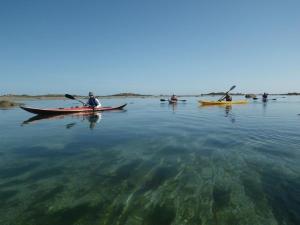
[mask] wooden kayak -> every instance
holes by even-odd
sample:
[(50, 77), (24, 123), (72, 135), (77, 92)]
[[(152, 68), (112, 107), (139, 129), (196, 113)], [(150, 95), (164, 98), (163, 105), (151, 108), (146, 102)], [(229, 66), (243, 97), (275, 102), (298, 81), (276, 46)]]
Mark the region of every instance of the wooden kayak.
[(101, 107), (97, 108), (87, 107), (79, 107), (61, 108), (35, 108), (23, 106), (20, 106), (20, 108), (26, 111), (34, 114), (43, 115), (65, 114), (75, 113), (88, 112), (97, 112), (108, 111), (117, 110), (121, 110), (128, 104), (124, 104), (124, 105), (113, 107)]

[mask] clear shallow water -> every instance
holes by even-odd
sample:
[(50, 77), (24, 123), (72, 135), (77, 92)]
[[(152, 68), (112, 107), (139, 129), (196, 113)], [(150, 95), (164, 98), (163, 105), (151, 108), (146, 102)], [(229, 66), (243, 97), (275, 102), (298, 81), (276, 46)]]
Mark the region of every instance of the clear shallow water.
[[(300, 98), (291, 97), (264, 104), (260, 102), (229, 107), (199, 107), (196, 98), (188, 98), (188, 102), (173, 107), (166, 103), (160, 103), (158, 99), (125, 99), (104, 100), (104, 105), (118, 105), (125, 101), (129, 103), (126, 111), (110, 112), (90, 116), (76, 115), (31, 121), (32, 115), (19, 109), (9, 110), (0, 110), (0, 224), (8, 225), (57, 224), (162, 225), (205, 224), (209, 225), (234, 224), (250, 225), (261, 224), (300, 224), (300, 115)], [(52, 106), (75, 105), (73, 101), (29, 101), (27, 105), (38, 106)]]

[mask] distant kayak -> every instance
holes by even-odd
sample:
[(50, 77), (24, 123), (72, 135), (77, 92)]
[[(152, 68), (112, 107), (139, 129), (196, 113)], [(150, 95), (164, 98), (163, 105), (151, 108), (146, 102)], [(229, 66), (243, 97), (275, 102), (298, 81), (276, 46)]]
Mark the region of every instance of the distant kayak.
[(246, 104), (249, 102), (244, 100), (236, 101), (212, 101), (200, 100), (199, 103), (201, 103), (203, 105), (225, 105), (240, 104)]
[(172, 104), (180, 102), (185, 102), (188, 100), (182, 99), (173, 100), (169, 99), (160, 99), (161, 102), (170, 102), (168, 103)]
[(43, 115), (65, 114), (73, 113), (86, 112), (97, 112), (106, 111), (117, 110), (121, 110), (128, 104), (125, 104), (120, 106), (114, 107), (101, 107), (97, 108), (87, 107), (79, 107), (61, 108), (34, 108), (30, 107), (20, 106), (20, 108), (26, 111), (34, 114)]

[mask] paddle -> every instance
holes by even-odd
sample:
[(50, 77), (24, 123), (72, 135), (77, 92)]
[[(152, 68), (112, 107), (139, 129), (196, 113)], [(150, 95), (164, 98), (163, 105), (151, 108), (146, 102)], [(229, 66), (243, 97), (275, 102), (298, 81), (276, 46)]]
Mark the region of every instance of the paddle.
[(234, 89), (235, 89), (236, 86), (235, 85), (231, 87), (230, 90), (225, 93), (223, 97), (218, 100), (219, 101), (220, 101), (224, 100), (225, 96), (231, 91)]
[(75, 100), (78, 101), (84, 105), (85, 105), (87, 104), (82, 101), (69, 94), (65, 94), (65, 97), (71, 99), (71, 100)]

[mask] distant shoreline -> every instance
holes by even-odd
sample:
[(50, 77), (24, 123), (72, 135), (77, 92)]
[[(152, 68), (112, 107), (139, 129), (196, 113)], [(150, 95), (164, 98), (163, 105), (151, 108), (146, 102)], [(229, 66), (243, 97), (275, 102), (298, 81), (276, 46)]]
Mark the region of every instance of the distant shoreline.
[[(20, 101), (25, 100), (62, 100), (66, 99), (64, 95), (65, 94), (56, 94), (34, 95), (17, 95), (11, 94), (9, 95), (4, 95), (0, 96), (0, 100)], [(148, 95), (129, 93), (122, 93), (118, 94), (101, 96), (96, 96), (99, 98), (105, 99), (124, 98), (165, 98), (171, 96), (169, 95)], [(215, 93), (198, 94), (190, 95), (178, 95), (178, 97), (192, 97), (211, 96), (220, 96), (225, 94), (221, 92), (217, 92)], [(300, 94), (300, 93), (296, 92), (290, 92), (292, 93), (278, 94), (268, 94), (270, 95), (291, 96), (299, 96)], [(229, 95), (238, 96), (244, 96), (247, 94), (241, 93), (232, 93)], [(87, 96), (73, 95), (80, 99), (84, 99), (88, 98)], [(261, 94), (254, 94), (257, 95), (263, 95)]]

